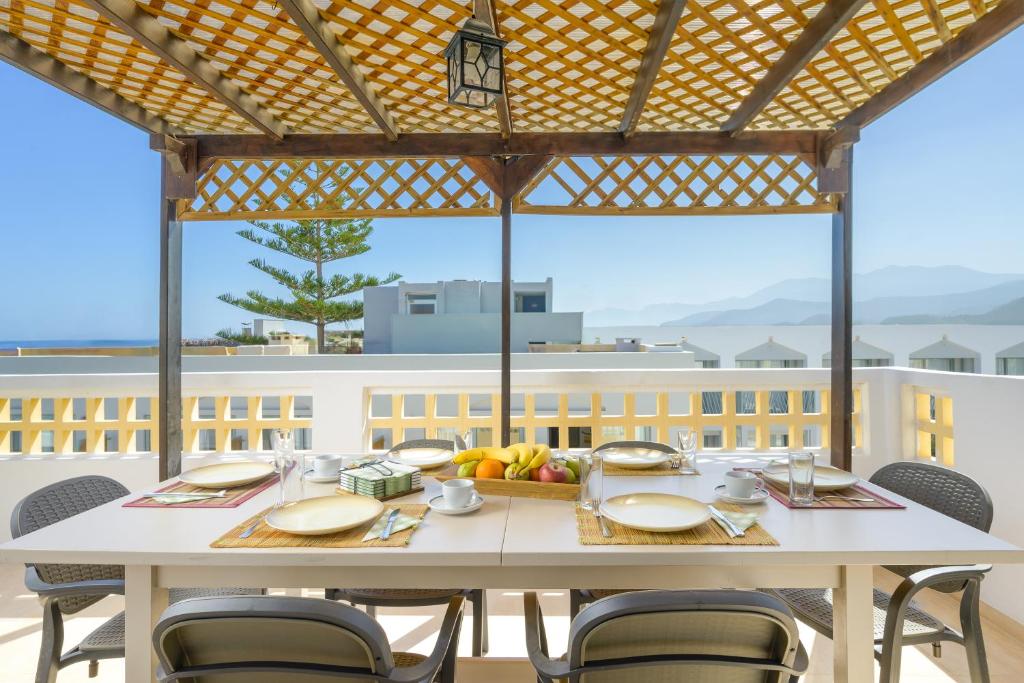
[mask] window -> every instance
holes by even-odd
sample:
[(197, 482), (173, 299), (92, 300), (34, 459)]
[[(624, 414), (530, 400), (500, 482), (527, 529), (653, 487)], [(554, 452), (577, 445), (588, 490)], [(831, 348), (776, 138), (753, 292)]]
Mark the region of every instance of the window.
[(135, 452), (152, 452), (151, 437), (151, 430), (144, 429), (136, 431), (135, 438)]
[(261, 402), (261, 415), (262, 419), (279, 419), (281, 415), (280, 412), (280, 396), (263, 396)]
[(701, 393), (702, 415), (722, 415), (722, 392), (718, 391), (706, 392)]
[(104, 420), (111, 421), (115, 421), (119, 419), (118, 399), (115, 397), (108, 397), (103, 399), (103, 406)]
[(313, 405), (312, 396), (295, 396), (293, 406), (293, 417), (296, 419), (311, 419), (313, 416)]
[(407, 294), (407, 310), (410, 315), (429, 314), (436, 314), (436, 294)]
[(789, 408), (788, 391), (769, 391), (769, 413), (774, 415), (781, 414), (789, 414)]
[(22, 431), (10, 431), (10, 452), (15, 453), (19, 453), (23, 451), (22, 436)]
[(248, 398), (243, 396), (234, 396), (230, 398), (229, 405), (229, 411), (230, 419), (248, 419)]
[(41, 441), (41, 451), (44, 453), (54, 453), (54, 442), (55, 442), (53, 430), (44, 430), (40, 433)]
[(736, 447), (743, 449), (752, 449), (756, 447), (756, 427), (752, 425), (736, 425)]
[(151, 405), (151, 398), (147, 397), (137, 397), (135, 403), (135, 420), (149, 420), (152, 418)]
[(53, 398), (42, 398), (40, 404), (40, 408), (41, 420), (48, 421), (53, 421), (55, 417), (55, 403)]
[(200, 397), (197, 402), (197, 419), (202, 420), (212, 420), (216, 418), (216, 410), (215, 399), (212, 397)]
[(119, 434), (117, 430), (105, 430), (103, 434), (104, 442), (104, 452), (111, 453), (116, 453), (119, 449)]
[(72, 433), (72, 451), (75, 453), (83, 453), (87, 452), (87, 432), (84, 430), (74, 430)]
[(23, 401), (19, 398), (11, 398), (9, 404), (9, 419), (12, 421), (21, 421), (23, 418)]
[(703, 448), (708, 449), (719, 449), (723, 447), (723, 432), (721, 427), (705, 427), (703, 430)]
[(293, 430), (294, 432), (294, 438), (295, 450), (300, 451), (305, 451), (312, 450), (313, 446), (312, 437), (312, 428), (297, 428)]
[(789, 434), (788, 427), (784, 425), (773, 425), (770, 427), (769, 438), (769, 448), (785, 448), (789, 447)]
[(514, 311), (518, 313), (541, 313), (546, 312), (546, 297), (544, 293), (517, 293), (515, 296), (515, 304)]
[(212, 429), (203, 429), (198, 431), (198, 451), (214, 451), (216, 448), (216, 430)]
[(753, 391), (735, 391), (736, 415), (751, 415), (756, 414), (756, 393)]
[(230, 451), (248, 451), (248, 431), (245, 429), (232, 429), (230, 432)]

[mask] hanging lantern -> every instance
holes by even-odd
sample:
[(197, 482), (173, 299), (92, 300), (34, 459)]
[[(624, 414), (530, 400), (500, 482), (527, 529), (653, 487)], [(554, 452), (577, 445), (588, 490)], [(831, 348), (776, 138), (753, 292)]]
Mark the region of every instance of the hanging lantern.
[(503, 95), (502, 86), (504, 79), (503, 49), (507, 42), (496, 37), (489, 25), (471, 17), (465, 23), (462, 28), (455, 33), (445, 51), (448, 73), (448, 101), (453, 104), (480, 109), (489, 107), (499, 95)]

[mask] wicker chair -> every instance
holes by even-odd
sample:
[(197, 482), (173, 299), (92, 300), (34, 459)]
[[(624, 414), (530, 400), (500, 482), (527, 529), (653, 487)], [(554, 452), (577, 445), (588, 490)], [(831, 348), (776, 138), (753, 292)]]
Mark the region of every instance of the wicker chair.
[[(89, 676), (96, 676), (99, 660), (124, 657), (124, 612), (112, 617), (88, 635), (76, 646), (63, 654), (63, 617), (78, 612), (110, 595), (124, 595), (124, 567), (109, 565), (34, 564), (26, 566), (25, 584), (28, 589), (38, 594), (43, 604), (42, 638), (35, 683), (54, 683), (59, 670), (74, 663), (89, 661)], [(19, 502), (12, 511), (11, 534), (16, 538), (127, 495), (129, 491), (117, 481), (101, 476), (82, 476), (53, 484), (36, 491)], [(260, 591), (241, 589), (171, 589), (169, 598), (172, 602), (202, 595), (229, 595), (252, 594)]]
[[(599, 599), (631, 591), (627, 589), (586, 589), (572, 588), (569, 593), (570, 601), (570, 618), (574, 618), (580, 611), (583, 606)], [(604, 450), (615, 448), (645, 448), (670, 454), (674, 457), (678, 455), (678, 451), (667, 445), (656, 442), (644, 441), (618, 441), (606, 443), (592, 450), (597, 454)]]
[[(483, 589), (379, 589), (367, 588), (347, 589), (327, 588), (324, 596), (330, 600), (342, 600), (354, 605), (362, 605), (371, 616), (376, 616), (376, 607), (415, 607), (447, 604), (453, 597), (462, 597), (469, 601), (472, 606), (473, 620), (473, 632), (472, 653), (476, 658), (484, 655), (488, 649), (486, 593)], [(440, 448), (453, 450), (457, 444), (460, 450), (465, 448), (465, 443), (461, 437), (456, 437), (456, 441), (439, 439), (422, 439), (406, 441), (398, 444), (389, 450), (388, 454), (412, 448)]]
[[(979, 609), (981, 582), (991, 565), (945, 567), (911, 566), (887, 566), (888, 570), (905, 578), (892, 595), (876, 589), (873, 596), (876, 655), (881, 667), (880, 683), (894, 683), (899, 680), (902, 647), (930, 643), (936, 656), (941, 655), (941, 642), (949, 641), (965, 645), (972, 683), (983, 683), (989, 680)], [(980, 484), (961, 473), (931, 464), (914, 462), (899, 462), (882, 467), (869, 480), (875, 484), (983, 531), (991, 529), (993, 506), (990, 496)], [(832, 591), (825, 589), (778, 589), (773, 592), (788, 603), (798, 618), (825, 636), (832, 638)], [(961, 634), (919, 607), (912, 599), (924, 587), (950, 594), (963, 591), (960, 603)]]
[(636, 683), (651, 681), (683, 681), (729, 683), (760, 683), (785, 680), (795, 682), (808, 666), (808, 657), (800, 643), (796, 621), (783, 602), (770, 595), (753, 591), (709, 590), (701, 591), (641, 591), (611, 596), (591, 604), (572, 620), (566, 655), (557, 659), (549, 656), (541, 609), (535, 592), (524, 595), (528, 655), (541, 682)]
[(433, 652), (428, 656), (392, 651), (383, 628), (372, 617), (355, 608), (319, 599), (270, 596), (197, 598), (176, 603), (165, 610), (155, 628), (152, 638), (159, 662), (157, 677), (163, 683), (174, 681), (244, 681), (248, 683), (280, 683), (304, 681), (371, 681), (383, 683), (428, 683), (435, 680), (454, 683), (458, 638), (464, 602), (462, 598), (451, 598)]

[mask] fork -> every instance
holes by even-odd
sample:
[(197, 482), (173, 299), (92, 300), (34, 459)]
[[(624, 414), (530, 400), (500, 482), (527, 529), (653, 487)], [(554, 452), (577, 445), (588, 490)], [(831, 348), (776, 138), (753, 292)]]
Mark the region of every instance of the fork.
[(831, 499), (835, 499), (853, 502), (877, 502), (877, 499), (865, 497), (851, 497), (839, 495), (825, 495), (821, 496), (816, 496), (814, 500), (821, 501)]
[(599, 524), (602, 535), (606, 538), (611, 538), (613, 535), (598, 507), (594, 505), (593, 513)]

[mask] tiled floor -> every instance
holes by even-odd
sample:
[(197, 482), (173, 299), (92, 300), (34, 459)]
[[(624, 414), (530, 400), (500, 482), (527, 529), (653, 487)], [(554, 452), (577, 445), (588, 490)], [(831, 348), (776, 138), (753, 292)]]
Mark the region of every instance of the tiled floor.
[[(21, 567), (0, 564), (0, 681), (7, 683), (32, 682), (40, 636), (39, 623), (40, 609), (35, 597), (23, 588)], [(514, 591), (490, 591), (490, 659), (522, 658), (525, 654), (522, 619), (522, 593)], [(986, 621), (985, 632), (993, 683), (1018, 683), (1024, 679), (1024, 627), (998, 619)], [(395, 650), (429, 652), (441, 614), (441, 608), (418, 608), (401, 610), (380, 610), (379, 617), (390, 636)], [(932, 659), (929, 647), (912, 648), (905, 651), (901, 680), (905, 683), (940, 683), (968, 681), (965, 658), (961, 648), (947, 643), (941, 659)], [(568, 599), (564, 592), (550, 591), (541, 594), (547, 629), (553, 652), (566, 639), (568, 630)], [(74, 643), (121, 608), (119, 598), (109, 598), (66, 621), (66, 643)], [(802, 627), (804, 642), (812, 657), (812, 667), (804, 680), (810, 683), (831, 682), (831, 642)], [(87, 679), (87, 665), (76, 665), (60, 672), (59, 683), (120, 683), (124, 681), (122, 660), (109, 660), (101, 663), (98, 679)], [(506, 659), (501, 665), (487, 667), (486, 683), (533, 681), (527, 662)], [(956, 623), (957, 607), (944, 596), (929, 596), (923, 601), (934, 614)], [(479, 671), (467, 661), (459, 681), (483, 680)], [(468, 656), (470, 639), (468, 619), (460, 646), (461, 653)], [(895, 582), (881, 571), (878, 577), (879, 584), (890, 586)]]

